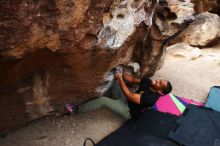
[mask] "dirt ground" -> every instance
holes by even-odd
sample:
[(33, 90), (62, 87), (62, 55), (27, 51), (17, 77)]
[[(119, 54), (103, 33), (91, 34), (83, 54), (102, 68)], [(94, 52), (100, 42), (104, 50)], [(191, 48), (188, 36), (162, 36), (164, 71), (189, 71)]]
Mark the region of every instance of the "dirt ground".
[[(84, 114), (77, 114), (69, 116), (49, 117), (39, 119), (30, 123), (26, 126), (8, 135), (4, 138), (0, 138), (0, 146), (83, 146), (84, 139), (88, 137), (92, 138), (96, 142), (97, 142), (110, 133), (119, 127), (125, 120), (111, 112), (106, 109), (100, 109)], [(219, 49), (206, 49), (202, 50), (202, 56), (196, 60), (186, 61), (177, 61), (173, 60), (165, 61), (164, 66), (151, 78), (156, 79), (161, 78), (165, 79), (170, 80), (173, 85), (173, 93), (179, 96), (186, 97), (196, 100), (196, 101), (205, 102), (209, 91), (211, 86), (220, 85), (220, 46)]]
[(6, 138), (0, 140), (0, 146), (83, 146), (83, 142), (87, 137), (91, 138), (96, 142), (97, 142), (110, 133), (116, 129), (125, 121), (118, 116), (106, 109), (101, 109), (99, 110), (93, 111), (89, 113), (83, 114), (77, 114), (68, 116), (50, 117), (43, 118), (32, 122), (26, 126), (6, 136)]
[(162, 68), (156, 72), (152, 79), (164, 79), (168, 80), (172, 83), (173, 89), (173, 93), (179, 96), (184, 97), (195, 100), (201, 102), (206, 102), (207, 96), (208, 93), (211, 87), (215, 85), (220, 85), (220, 45), (215, 48), (208, 48), (200, 50), (202, 51), (201, 57), (197, 58), (196, 60), (184, 61), (166, 60)]

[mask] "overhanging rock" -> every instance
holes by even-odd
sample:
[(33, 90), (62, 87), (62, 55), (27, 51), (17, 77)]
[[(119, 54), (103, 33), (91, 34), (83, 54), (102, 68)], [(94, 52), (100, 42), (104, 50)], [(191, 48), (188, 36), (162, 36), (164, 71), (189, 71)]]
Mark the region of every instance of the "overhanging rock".
[[(0, 72), (1, 76), (0, 89), (0, 133), (6, 133), (17, 128), (34, 119), (50, 114), (63, 112), (64, 108), (64, 104), (70, 102), (79, 104), (101, 95), (110, 87), (113, 77), (111, 70), (119, 64), (127, 65), (131, 61), (139, 63), (141, 68), (142, 75), (155, 73), (163, 51), (164, 40), (173, 35), (167, 36), (162, 33), (155, 21), (158, 17), (159, 12), (159, 8), (167, 7), (170, 12), (164, 11), (161, 14), (167, 18), (170, 13), (175, 13), (176, 17), (172, 18), (173, 21), (179, 17), (171, 7), (170, 1), (146, 0), (126, 0), (122, 1), (114, 0), (49, 0), (51, 1), (22, 0), (18, 1), (10, 0), (0, 2), (0, 17), (1, 21), (0, 28)], [(192, 17), (192, 13), (188, 13), (183, 19)], [(166, 20), (161, 20), (160, 28), (164, 25)], [(171, 5), (176, 5), (183, 1), (177, 1)], [(177, 33), (182, 28), (175, 29)]]

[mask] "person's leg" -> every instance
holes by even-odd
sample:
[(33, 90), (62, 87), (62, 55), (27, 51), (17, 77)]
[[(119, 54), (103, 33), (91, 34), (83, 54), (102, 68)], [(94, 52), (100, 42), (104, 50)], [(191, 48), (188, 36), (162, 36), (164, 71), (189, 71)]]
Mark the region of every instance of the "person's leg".
[(101, 108), (102, 106), (102, 100), (100, 96), (99, 98), (91, 100), (88, 102), (79, 106), (79, 108), (78, 112), (83, 113), (97, 109)]
[(113, 98), (118, 100), (114, 100), (115, 102), (111, 104), (108, 104), (105, 106), (114, 112), (120, 115), (122, 115), (127, 119), (131, 118), (129, 110), (129, 105), (128, 107), (127, 99), (123, 92), (122, 91), (120, 86), (117, 80), (114, 80), (113, 85), (110, 91)]
[[(127, 104), (127, 102), (126, 98), (122, 92), (117, 80), (115, 80), (114, 79), (113, 84), (109, 91), (110, 98), (102, 97), (100, 97), (96, 99), (90, 101), (80, 106), (80, 108), (79, 112), (85, 112), (97, 109), (103, 107), (108, 107), (104, 105), (105, 103), (107, 106), (108, 102), (109, 104), (114, 102), (115, 104), (115, 102), (124, 103), (125, 102)], [(123, 102), (120, 100), (117, 99), (123, 99), (124, 101), (124, 102)], [(117, 103), (116, 105), (118, 105)]]
[(112, 98), (113, 99), (117, 99), (122, 98), (126, 99), (126, 98), (123, 93), (119, 85), (117, 80), (114, 80), (113, 83), (112, 87), (111, 87), (106, 95), (108, 97)]
[(106, 97), (100, 97), (96, 99), (90, 101), (80, 106), (79, 107), (79, 112), (85, 112), (97, 109), (103, 107), (107, 108), (112, 111), (126, 118), (127, 119), (131, 118), (128, 105), (127, 103), (127, 99), (121, 90), (121, 89), (117, 81), (118, 80), (115, 80), (112, 87), (110, 91), (114, 99), (113, 99)]
[(103, 97), (102, 100), (102, 107), (106, 107), (107, 108), (113, 112), (124, 117), (124, 118), (129, 119), (131, 118), (128, 105), (127, 106), (127, 101), (126, 101), (122, 98), (120, 98), (116, 100), (111, 99), (107, 97)]
[(79, 107), (79, 112), (86, 112), (94, 110), (99, 108), (104, 107), (110, 110), (115, 113), (120, 115), (127, 119), (131, 118), (129, 111), (129, 109), (126, 102), (122, 99), (121, 98), (116, 100), (108, 98), (109, 97), (100, 97), (94, 100), (92, 100), (80, 106)]

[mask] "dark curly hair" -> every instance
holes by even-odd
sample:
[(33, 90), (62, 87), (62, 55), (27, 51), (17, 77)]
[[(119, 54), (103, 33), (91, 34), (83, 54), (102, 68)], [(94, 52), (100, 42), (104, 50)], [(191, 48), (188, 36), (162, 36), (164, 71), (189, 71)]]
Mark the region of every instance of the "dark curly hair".
[(168, 81), (167, 80), (167, 85), (164, 89), (163, 87), (162, 93), (165, 94), (169, 94), (172, 90), (172, 86), (170, 82)]

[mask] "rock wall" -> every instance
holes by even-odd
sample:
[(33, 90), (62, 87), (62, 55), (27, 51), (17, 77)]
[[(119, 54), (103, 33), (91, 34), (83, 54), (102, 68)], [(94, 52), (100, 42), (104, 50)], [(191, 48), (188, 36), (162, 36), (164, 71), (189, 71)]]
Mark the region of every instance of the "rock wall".
[(45, 1), (40, 0), (0, 0), (0, 75), (0, 133), (6, 133), (17, 128), (34, 119), (47, 115), (64, 112), (64, 104), (70, 102), (79, 104), (104, 94), (109, 88), (113, 79), (112, 69), (121, 64), (127, 65), (131, 61), (139, 63), (141, 68), (141, 75), (151, 75), (156, 71), (163, 52), (163, 46), (178, 33), (179, 33), (188, 22), (194, 19), (193, 15), (194, 11), (190, 2), (181, 0), (177, 1), (141, 0), (52, 0)]
[(188, 44), (192, 46), (203, 47), (212, 45), (217, 43), (220, 37), (220, 17), (216, 14), (211, 13), (207, 12), (203, 12), (195, 16), (195, 21), (194, 21), (183, 31), (171, 41), (170, 41), (169, 45), (183, 42)]
[(132, 59), (140, 64), (141, 68), (141, 71), (142, 75), (149, 76), (154, 75), (155, 71), (161, 68), (163, 64), (164, 58), (164, 51), (165, 53), (164, 46), (165, 46), (186, 28), (189, 24), (191, 22), (194, 20), (194, 13), (193, 4), (188, 1), (159, 1), (159, 5), (156, 7), (152, 23), (152, 25), (149, 30), (149, 32), (145, 38), (141, 41), (137, 43), (133, 54), (134, 54)]
[(204, 12), (208, 11), (212, 13), (216, 13), (216, 14), (220, 15), (220, 0), (191, 0), (191, 2), (195, 4), (194, 8), (196, 13), (198, 14)]

